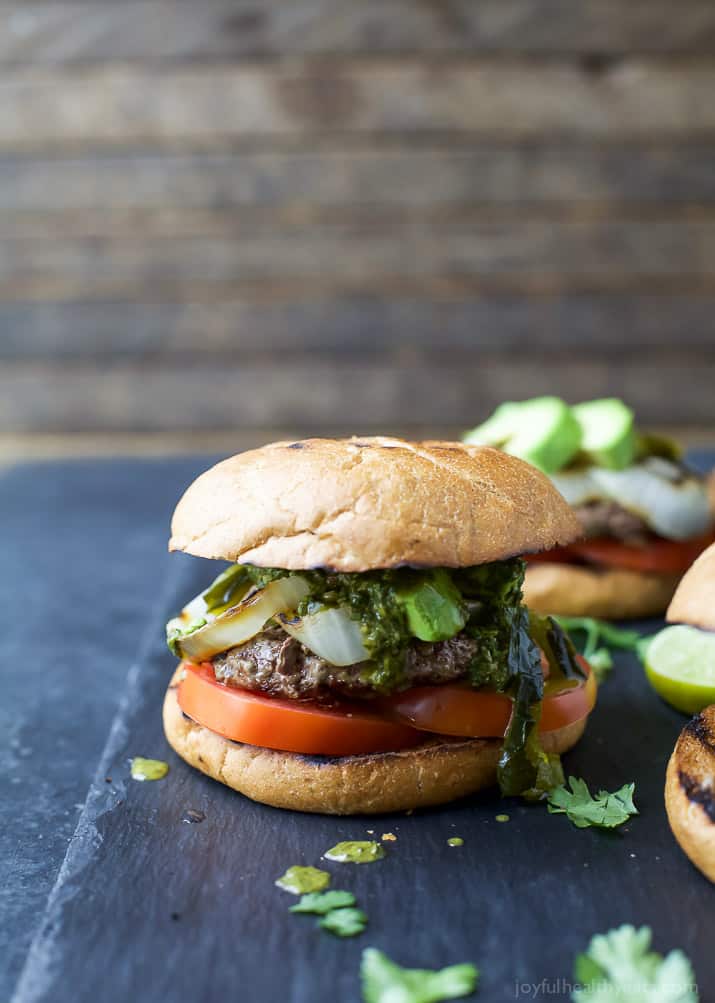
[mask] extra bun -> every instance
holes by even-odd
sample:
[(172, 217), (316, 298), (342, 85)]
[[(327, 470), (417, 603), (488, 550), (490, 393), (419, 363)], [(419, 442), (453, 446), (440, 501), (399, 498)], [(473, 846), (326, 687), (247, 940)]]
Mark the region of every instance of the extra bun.
[[(169, 743), (179, 756), (207, 775), (256, 801), (286, 809), (337, 815), (374, 814), (407, 810), (449, 802), (495, 784), (501, 741), (494, 739), (484, 740), (431, 737), (418, 747), (398, 752), (338, 757), (312, 757), (231, 742), (184, 716), (178, 704), (176, 675), (166, 693), (163, 711), (164, 730)], [(541, 737), (546, 751), (561, 753), (571, 748), (581, 736), (585, 727), (585, 719)]]
[(682, 731), (669, 762), (666, 775), (665, 802), (669, 823), (678, 843), (689, 858), (711, 881), (715, 882), (715, 705), (711, 705), (693, 718)]
[(667, 621), (684, 623), (710, 630), (715, 630), (715, 543), (702, 553), (682, 578), (667, 612)]
[(318, 439), (276, 443), (226, 459), (200, 476), (187, 490), (174, 512), (170, 548), (199, 556), (295, 570), (323, 567), (345, 573), (403, 565), (468, 566), (568, 544), (582, 533), (575, 515), (545, 475), (522, 461), (494, 449), (451, 442), (408, 443), (399, 439), (376, 437), (344, 440)]
[(607, 619), (640, 618), (662, 614), (671, 599), (680, 575), (644, 573), (622, 569), (600, 568), (560, 563), (549, 563), (538, 561), (527, 568), (524, 589), (524, 602), (536, 612), (567, 616), (590, 616)]

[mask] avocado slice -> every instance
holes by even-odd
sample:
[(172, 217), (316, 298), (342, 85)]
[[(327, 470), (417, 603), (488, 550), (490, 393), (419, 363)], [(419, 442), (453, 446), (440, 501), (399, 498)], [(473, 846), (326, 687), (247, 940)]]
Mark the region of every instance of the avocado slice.
[(463, 437), (465, 443), (503, 447), (519, 429), (521, 410), (525, 402), (505, 402), (497, 407), (492, 415), (484, 422), (466, 433)]
[(595, 466), (617, 470), (626, 468), (634, 461), (637, 443), (634, 425), (634, 415), (632, 410), (620, 400), (613, 398), (606, 398), (587, 402), (574, 406), (573, 413), (582, 430), (582, 449)]
[(506, 445), (505, 451), (523, 459), (547, 473), (553, 473), (564, 467), (579, 450), (581, 443), (581, 427), (574, 417), (571, 409), (561, 398), (546, 396), (522, 402), (519, 428)]
[(509, 453), (525, 460), (548, 474), (564, 467), (577, 452), (581, 444), (581, 427), (574, 417), (570, 408), (561, 398), (545, 396), (521, 402), (509, 402), (500, 406), (488, 420), (465, 435), (464, 442), (499, 446)]
[(460, 593), (444, 569), (437, 569), (417, 583), (399, 590), (397, 595), (404, 608), (410, 631), (418, 639), (431, 642), (449, 639), (464, 628), (467, 618), (467, 612)]

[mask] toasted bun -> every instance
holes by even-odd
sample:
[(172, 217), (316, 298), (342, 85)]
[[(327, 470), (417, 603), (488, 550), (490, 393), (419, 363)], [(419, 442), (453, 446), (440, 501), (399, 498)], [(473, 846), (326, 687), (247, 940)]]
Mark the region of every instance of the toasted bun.
[(560, 563), (537, 562), (527, 568), (524, 589), (524, 602), (537, 612), (566, 616), (590, 616), (608, 619), (638, 618), (663, 614), (671, 598), (678, 582), (679, 575), (634, 572), (624, 569), (596, 568)]
[(715, 630), (715, 543), (702, 553), (683, 577), (677, 589), (667, 612), (667, 620), (671, 622), (680, 622), (710, 630)]
[(678, 843), (689, 858), (711, 881), (715, 882), (715, 705), (711, 705), (693, 718), (682, 731), (669, 762), (666, 775), (665, 802), (669, 823)]
[(580, 535), (580, 526), (570, 508), (545, 476), (526, 463), (497, 450), (451, 442), (408, 443), (399, 439), (379, 437), (347, 440), (316, 439), (276, 443), (229, 458), (202, 474), (187, 490), (174, 512), (170, 548), (199, 556), (288, 569), (331, 568), (341, 572), (357, 572), (406, 564), (429, 566), (469, 566), (568, 543)]
[[(326, 814), (373, 814), (414, 809), (451, 801), (495, 784), (500, 740), (469, 740), (444, 737), (428, 738), (423, 745), (405, 751), (341, 757), (307, 756), (231, 742), (184, 716), (179, 706), (176, 690), (178, 683), (175, 675), (167, 690), (163, 711), (164, 730), (169, 743), (179, 756), (207, 775), (254, 800), (280, 808)], [(550, 752), (561, 753), (572, 747), (584, 733), (585, 719), (545, 736), (544, 747)]]

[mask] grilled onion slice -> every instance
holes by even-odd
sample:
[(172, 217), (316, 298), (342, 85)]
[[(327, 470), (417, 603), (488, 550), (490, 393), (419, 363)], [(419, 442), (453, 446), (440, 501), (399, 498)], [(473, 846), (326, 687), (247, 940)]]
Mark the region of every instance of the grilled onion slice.
[(176, 643), (180, 657), (195, 662), (207, 660), (219, 653), (247, 641), (260, 632), (268, 621), (279, 613), (294, 610), (309, 591), (309, 583), (299, 575), (274, 580), (261, 589), (253, 589), (236, 605), (230, 608), (202, 627), (178, 639)]
[(369, 654), (364, 644), (361, 630), (357, 622), (351, 618), (345, 610), (338, 607), (322, 609), (318, 612), (301, 617), (293, 617), (283, 614), (278, 614), (276, 619), (287, 632), (307, 648), (330, 664), (337, 666), (352, 665), (369, 659)]

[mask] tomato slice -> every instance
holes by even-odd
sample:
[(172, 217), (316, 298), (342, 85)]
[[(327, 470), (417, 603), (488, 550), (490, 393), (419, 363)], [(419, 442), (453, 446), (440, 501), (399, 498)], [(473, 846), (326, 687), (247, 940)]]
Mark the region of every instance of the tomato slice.
[[(226, 685), (217, 681), (210, 663), (196, 664), (183, 662), (185, 674), (179, 685), (178, 698), (182, 711), (196, 722), (233, 741), (285, 751), (313, 755), (349, 755), (409, 748), (423, 741), (425, 732), (464, 737), (504, 737), (510, 720), (513, 704), (507, 695), (473, 689), (456, 684), (416, 687), (381, 701), (373, 707), (355, 703), (326, 707), (311, 703), (270, 697)], [(547, 693), (543, 702), (539, 729), (543, 732), (554, 730), (585, 717), (593, 708), (596, 698), (596, 681), (586, 662), (580, 659), (589, 674), (585, 681), (557, 692)]]
[(704, 549), (712, 543), (714, 538), (712, 532), (686, 541), (672, 541), (654, 537), (642, 546), (630, 545), (611, 538), (596, 538), (527, 557), (528, 562), (544, 562), (567, 563), (584, 562), (636, 571), (669, 574), (684, 573)]
[[(417, 687), (390, 698), (384, 705), (389, 713), (419, 729), (451, 735), (475, 737), (504, 737), (512, 714), (512, 701), (504, 694), (476, 690), (456, 684), (444, 685)], [(586, 717), (595, 706), (597, 685), (589, 665), (579, 655), (579, 660), (588, 673), (587, 678), (577, 684), (549, 692), (549, 683), (543, 700), (539, 728), (541, 732), (553, 731)]]
[(294, 700), (277, 699), (226, 685), (217, 681), (210, 663), (196, 664), (184, 662), (185, 675), (178, 688), (178, 700), (182, 711), (196, 722), (233, 741), (290, 752), (318, 755), (344, 755), (397, 750), (424, 742), (424, 734), (402, 722), (391, 720), (359, 704), (342, 704), (337, 708), (324, 708), (318, 705)]

